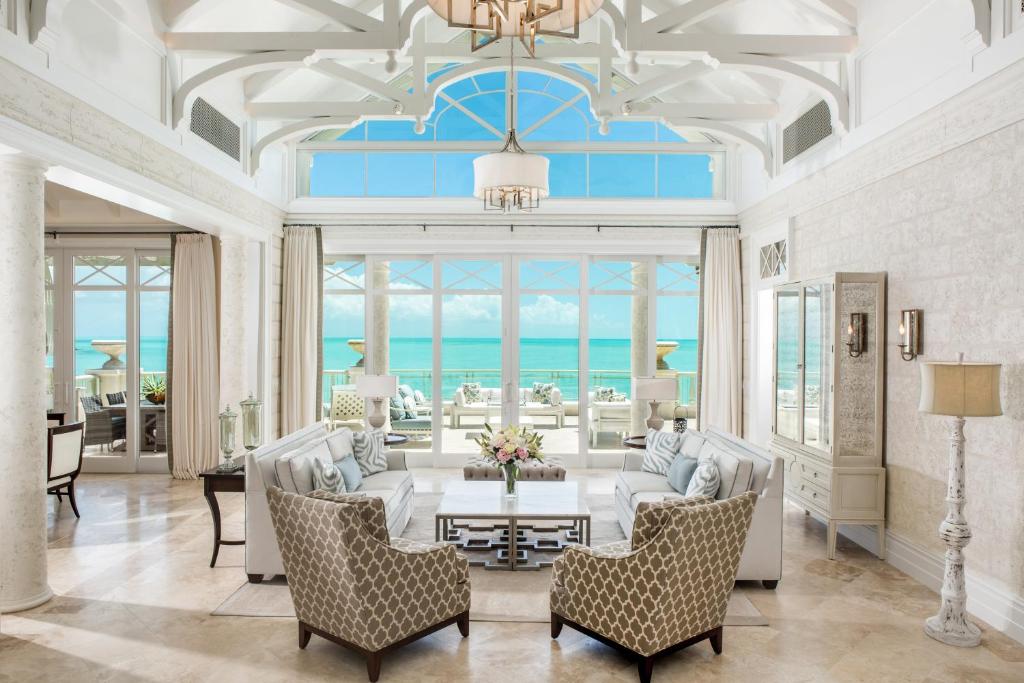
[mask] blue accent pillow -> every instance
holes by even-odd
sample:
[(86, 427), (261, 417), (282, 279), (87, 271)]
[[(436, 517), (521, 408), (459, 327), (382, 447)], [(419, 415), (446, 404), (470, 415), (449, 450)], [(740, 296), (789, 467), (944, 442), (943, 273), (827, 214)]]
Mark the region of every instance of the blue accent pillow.
[(698, 459), (682, 455), (678, 455), (673, 460), (669, 468), (667, 475), (669, 485), (677, 492), (685, 495), (691, 479), (698, 465)]
[(345, 488), (346, 492), (356, 492), (362, 482), (363, 476), (360, 470), (358, 463), (353, 455), (350, 455), (334, 462), (335, 467), (339, 470), (344, 480)]

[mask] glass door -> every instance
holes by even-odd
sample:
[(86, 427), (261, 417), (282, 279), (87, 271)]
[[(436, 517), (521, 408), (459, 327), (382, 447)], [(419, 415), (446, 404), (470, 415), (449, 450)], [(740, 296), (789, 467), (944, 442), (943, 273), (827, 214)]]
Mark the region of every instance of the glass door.
[(137, 417), (140, 457), (167, 458), (166, 388), (171, 271), (170, 254), (166, 252), (138, 253), (137, 274), (138, 336), (139, 390), (137, 398), (133, 404), (138, 413)]
[(580, 335), (580, 284), (581, 262), (579, 258), (556, 259), (524, 257), (518, 260), (517, 287), (518, 338), (517, 342), (519, 379), (515, 408), (518, 424), (528, 427), (542, 436), (544, 453), (562, 456), (579, 453)]
[(801, 291), (795, 288), (778, 289), (776, 295), (776, 311), (775, 434), (799, 443), (801, 418), (800, 413), (803, 364), (801, 354), (801, 321), (800, 308)]

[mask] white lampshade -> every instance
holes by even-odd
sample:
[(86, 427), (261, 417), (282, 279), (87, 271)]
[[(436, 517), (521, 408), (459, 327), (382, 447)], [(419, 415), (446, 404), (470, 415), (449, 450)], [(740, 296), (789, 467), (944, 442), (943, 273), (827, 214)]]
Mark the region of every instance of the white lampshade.
[(921, 365), (921, 390), (919, 412), (960, 417), (974, 417), (997, 416), (1002, 414), (1000, 399), (1000, 365), (990, 363), (928, 362)]
[(368, 398), (373, 398), (392, 397), (397, 395), (397, 377), (389, 375), (362, 375), (356, 377), (356, 393), (359, 397)]
[(481, 156), (474, 159), (474, 197), (481, 199), (485, 198), (486, 190), (493, 188), (528, 188), (535, 193), (535, 198), (542, 199), (547, 198), (549, 194), (548, 177), (549, 161), (547, 157), (526, 153), (504, 151)]
[(675, 379), (671, 378), (641, 377), (635, 377), (632, 381), (632, 388), (633, 398), (641, 400), (665, 400), (677, 398), (677, 384)]
[[(490, 15), (486, 3), (476, 4), (470, 0), (427, 0), (427, 4), (441, 17), (451, 25), (466, 28), (475, 27), (480, 30), (487, 30)], [(562, 31), (593, 16), (601, 6), (603, 0), (579, 0), (579, 11), (577, 17), (575, 1), (564, 0), (561, 9), (545, 16), (539, 22), (539, 29), (546, 31)], [(507, 20), (501, 20), (501, 32), (503, 36), (519, 36), (521, 18), (527, 7), (527, 2), (513, 2), (501, 5), (508, 11)], [(555, 6), (555, 2), (549, 0), (548, 5)], [(476, 13), (472, 12), (475, 5)]]

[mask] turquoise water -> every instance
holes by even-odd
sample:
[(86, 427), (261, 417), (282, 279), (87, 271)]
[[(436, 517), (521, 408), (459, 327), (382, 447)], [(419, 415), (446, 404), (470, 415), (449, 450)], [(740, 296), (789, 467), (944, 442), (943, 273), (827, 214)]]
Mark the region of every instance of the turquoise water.
[[(578, 369), (579, 342), (572, 338), (520, 339), (520, 386), (531, 387), (534, 382), (552, 382), (560, 388), (566, 400), (578, 400)], [(502, 351), (501, 340), (496, 338), (446, 338), (442, 342), (442, 395), (449, 399), (462, 382), (473, 381), (488, 387), (499, 387)], [(589, 346), (590, 386), (614, 387), (619, 392), (628, 394), (630, 382), (630, 339), (592, 339)], [(430, 395), (433, 346), (431, 338), (392, 338), (390, 342), (390, 371), (399, 376), (401, 381)], [(324, 370), (345, 370), (358, 361), (359, 357), (347, 344), (347, 338), (329, 337), (324, 340)], [(697, 365), (697, 340), (681, 338), (677, 350), (665, 357), (671, 368), (684, 372), (695, 372)]]
[[(166, 372), (167, 348), (167, 338), (143, 337), (140, 341), (140, 364), (143, 372)], [(77, 338), (75, 344), (76, 374), (83, 374), (90, 369), (101, 368), (109, 358), (106, 354), (95, 351), (92, 347), (90, 338)], [(52, 367), (52, 357), (47, 357), (48, 366)], [(121, 356), (121, 361), (127, 361), (127, 353)]]

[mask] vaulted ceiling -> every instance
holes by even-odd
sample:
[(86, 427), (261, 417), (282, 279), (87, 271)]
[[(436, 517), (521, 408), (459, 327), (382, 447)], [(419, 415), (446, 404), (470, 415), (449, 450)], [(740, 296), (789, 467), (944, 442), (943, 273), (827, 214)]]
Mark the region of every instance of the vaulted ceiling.
[[(158, 6), (151, 0), (151, 11), (158, 11), (165, 44), (175, 56), (173, 125), (182, 125), (194, 97), (201, 96), (231, 111), (241, 111), (257, 122), (252, 140), (253, 169), (267, 146), (307, 136), (318, 129), (349, 126), (365, 117), (425, 120), (432, 110), (436, 92), (449, 82), (486, 70), (508, 69), (508, 39), (474, 52), (467, 31), (449, 27), (421, 0), (165, 0)], [(819, 99), (828, 102), (835, 130), (844, 131), (850, 122), (844, 57), (856, 47), (857, 8), (847, 0), (606, 0), (596, 15), (582, 24), (578, 39), (552, 38), (537, 46), (536, 59), (516, 59), (517, 67), (545, 72), (575, 82), (589, 94), (594, 117), (605, 122), (629, 117), (657, 119), (678, 130), (702, 132), (712, 139), (745, 144), (759, 151), (771, 169), (770, 122), (791, 117)], [(461, 65), (435, 81), (427, 81), (431, 72), (453, 62)], [(591, 72), (590, 79), (564, 64)], [(521, 45), (516, 57), (527, 57)]]

